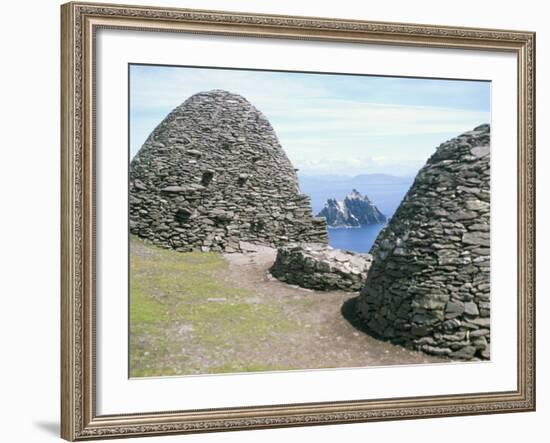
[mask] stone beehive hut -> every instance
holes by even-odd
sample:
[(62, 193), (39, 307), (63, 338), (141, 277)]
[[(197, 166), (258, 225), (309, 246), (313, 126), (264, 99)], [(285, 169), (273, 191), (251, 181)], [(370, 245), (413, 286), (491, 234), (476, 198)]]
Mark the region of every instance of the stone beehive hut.
[(280, 145), (273, 129), (267, 119), (243, 97), (220, 89), (194, 95), (172, 111), (151, 134), (130, 164), (130, 193), (129, 212), (131, 233), (147, 239), (156, 244), (182, 251), (197, 249), (232, 252), (239, 251), (242, 241), (276, 246), (292, 241), (307, 242), (327, 242), (325, 220), (312, 217), (309, 197), (300, 193), (296, 172)]
[(414, 183), (391, 220), (378, 237), (371, 251), (373, 262), (368, 274), (366, 283), (355, 304), (356, 314), (368, 331), (385, 339), (432, 354), (467, 360), (476, 358), (488, 359), (490, 355), (490, 276), (489, 272), (490, 248), (490, 168), (489, 157), (490, 125), (482, 125), (441, 145), (418, 174)]

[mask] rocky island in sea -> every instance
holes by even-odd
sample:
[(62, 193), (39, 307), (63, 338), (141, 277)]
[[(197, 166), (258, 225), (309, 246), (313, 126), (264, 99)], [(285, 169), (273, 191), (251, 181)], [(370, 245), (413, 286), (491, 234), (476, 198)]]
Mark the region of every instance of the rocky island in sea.
[(337, 228), (356, 227), (364, 226), (374, 224), (381, 224), (386, 222), (386, 218), (368, 197), (354, 189), (342, 201), (334, 199), (328, 199), (325, 204), (323, 209), (318, 213), (317, 217), (324, 217), (329, 227)]

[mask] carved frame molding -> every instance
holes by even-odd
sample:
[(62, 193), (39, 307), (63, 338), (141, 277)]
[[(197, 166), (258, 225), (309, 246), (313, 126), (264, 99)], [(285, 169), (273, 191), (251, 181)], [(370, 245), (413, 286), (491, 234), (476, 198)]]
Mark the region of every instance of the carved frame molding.
[[(535, 34), (531, 32), (304, 17), (71, 2), (62, 6), (61, 67), (62, 84), (61, 111), (62, 168), (61, 187), (61, 258), (62, 270), (61, 318), (61, 436), (70, 441), (102, 438), (281, 427), (527, 411), (535, 410)], [(504, 51), (517, 53), (518, 68), (518, 382), (516, 391), (457, 395), (266, 406), (99, 416), (95, 413), (95, 217), (94, 124), (95, 109), (94, 36), (98, 28), (109, 28), (158, 32), (181, 32), (291, 39), (296, 39)]]

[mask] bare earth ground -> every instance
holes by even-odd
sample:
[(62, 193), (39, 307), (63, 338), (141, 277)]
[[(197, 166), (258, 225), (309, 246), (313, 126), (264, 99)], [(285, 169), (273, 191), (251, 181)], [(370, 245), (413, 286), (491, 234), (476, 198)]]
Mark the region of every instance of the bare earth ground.
[(180, 253), (164, 250), (132, 237), (131, 242), (130, 312), (130, 373), (135, 377), (299, 369), (356, 367), (442, 362), (446, 361), (375, 339), (355, 329), (341, 314), (342, 303), (358, 294), (338, 291), (320, 292), (287, 285), (272, 278), (267, 271), (275, 259), (275, 251), (267, 248), (253, 254)]

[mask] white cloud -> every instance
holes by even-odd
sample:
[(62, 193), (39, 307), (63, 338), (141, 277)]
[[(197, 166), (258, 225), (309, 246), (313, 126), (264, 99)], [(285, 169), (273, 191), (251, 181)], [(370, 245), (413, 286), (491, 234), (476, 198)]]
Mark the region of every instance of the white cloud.
[[(193, 94), (209, 89), (225, 89), (242, 95), (266, 115), (272, 124), (288, 156), (297, 167), (308, 173), (348, 173), (381, 172), (411, 175), (421, 166), (439, 143), (490, 120), (490, 113), (480, 106), (463, 109), (456, 105), (459, 95), (476, 93), (467, 82), (413, 83), (421, 87), (411, 90), (411, 83), (374, 78), (361, 84), (355, 97), (349, 93), (361, 79), (338, 76), (289, 75), (282, 73), (263, 73), (243, 71), (138, 68), (132, 75), (131, 91), (132, 117), (131, 149), (134, 154), (148, 135), (169, 111)], [(415, 104), (398, 101), (405, 92), (415, 95)], [(448, 90), (448, 100), (441, 99)], [(384, 103), (380, 100), (385, 96), (390, 100)]]

